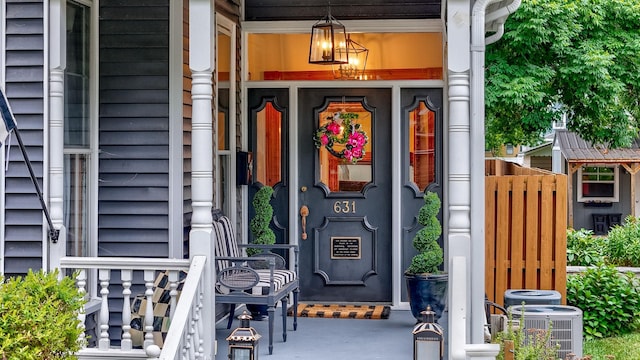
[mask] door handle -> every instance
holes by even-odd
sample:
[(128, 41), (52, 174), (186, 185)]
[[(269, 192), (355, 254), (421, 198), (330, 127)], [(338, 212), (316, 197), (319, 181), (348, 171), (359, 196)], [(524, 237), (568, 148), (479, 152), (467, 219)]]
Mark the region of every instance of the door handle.
[(306, 219), (309, 214), (309, 210), (307, 206), (303, 205), (300, 209), (301, 220), (302, 228), (302, 234), (301, 236), (303, 240), (307, 240), (306, 225)]

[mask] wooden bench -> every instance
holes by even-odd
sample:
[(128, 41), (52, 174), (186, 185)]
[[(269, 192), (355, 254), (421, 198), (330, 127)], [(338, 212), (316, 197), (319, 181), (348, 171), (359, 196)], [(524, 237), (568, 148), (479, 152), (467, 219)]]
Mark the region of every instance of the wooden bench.
[[(233, 320), (236, 304), (245, 304), (266, 305), (268, 310), (268, 330), (269, 354), (273, 354), (273, 336), (275, 311), (278, 301), (282, 303), (283, 342), (287, 340), (287, 307), (289, 294), (293, 294), (293, 331), (297, 330), (297, 311), (299, 287), (298, 270), (298, 246), (286, 244), (263, 245), (249, 244), (238, 244), (232, 224), (226, 216), (220, 216), (212, 223), (216, 237), (215, 252), (215, 262), (217, 278), (216, 285), (216, 303), (231, 304), (228, 326), (230, 328)], [(273, 249), (293, 250), (293, 271), (287, 267), (285, 259), (281, 256), (272, 252)], [(243, 257), (241, 247), (259, 248), (262, 252), (251, 257)]]

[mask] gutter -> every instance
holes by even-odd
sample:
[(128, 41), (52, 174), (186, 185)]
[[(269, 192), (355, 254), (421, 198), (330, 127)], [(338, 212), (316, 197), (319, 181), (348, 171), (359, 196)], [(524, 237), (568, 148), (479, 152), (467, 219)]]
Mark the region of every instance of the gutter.
[[(485, 262), (484, 258), (485, 220), (484, 198), (485, 194), (485, 178), (484, 157), (485, 141), (484, 123), (485, 115), (485, 75), (485, 46), (499, 40), (504, 33), (504, 24), (508, 16), (517, 10), (521, 4), (521, 0), (512, 0), (509, 4), (486, 13), (488, 6), (502, 0), (476, 0), (473, 6), (471, 20), (471, 62), (470, 95), (471, 121), (470, 125), (471, 199), (471, 253), (476, 255), (472, 258), (470, 275), (471, 290), (470, 299), (485, 299)], [(472, 344), (484, 344), (484, 301), (471, 301), (470, 318), (471, 329), (470, 334)], [(496, 31), (492, 35), (485, 37), (487, 24), (495, 21), (498, 25)]]

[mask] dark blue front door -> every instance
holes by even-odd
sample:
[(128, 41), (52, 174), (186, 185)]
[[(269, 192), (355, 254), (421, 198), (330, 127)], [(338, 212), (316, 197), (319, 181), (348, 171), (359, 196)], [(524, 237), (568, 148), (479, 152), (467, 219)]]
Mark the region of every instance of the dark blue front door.
[[(308, 301), (373, 302), (391, 302), (392, 264), (391, 207), (391, 89), (299, 89), (298, 135), (299, 183), (299, 205), (309, 211), (303, 230), (306, 236), (301, 235), (300, 246), (301, 299)], [(324, 139), (315, 139), (322, 145), (319, 150), (314, 143), (314, 137), (320, 129), (327, 129), (330, 136)], [(348, 147), (338, 144), (337, 139), (350, 139), (353, 143)], [(362, 134), (369, 139), (363, 149), (358, 149), (362, 143)]]

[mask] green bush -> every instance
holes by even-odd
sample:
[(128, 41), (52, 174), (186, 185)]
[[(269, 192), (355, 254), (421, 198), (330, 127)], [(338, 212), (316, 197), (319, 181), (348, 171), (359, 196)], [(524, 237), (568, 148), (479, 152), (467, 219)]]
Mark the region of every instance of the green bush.
[(628, 333), (637, 329), (637, 320), (640, 315), (640, 284), (633, 274), (622, 274), (612, 265), (601, 264), (597, 266), (589, 268), (584, 273), (569, 275), (567, 283), (567, 303), (583, 310), (583, 325), (585, 339), (604, 338)]
[[(559, 344), (552, 341), (552, 333), (553, 325), (550, 321), (548, 329), (523, 329), (520, 325), (513, 326), (509, 325), (514, 321), (510, 310), (507, 314), (508, 321), (504, 331), (498, 333), (492, 342), (500, 344), (500, 351), (495, 360), (503, 360), (506, 358), (517, 360), (557, 360), (557, 353), (560, 348)], [(505, 357), (505, 341), (509, 341), (513, 342), (513, 357)], [(524, 323), (524, 316), (518, 320), (520, 324)]]
[(440, 222), (437, 217), (441, 206), (441, 202), (437, 194), (433, 192), (427, 192), (424, 196), (424, 205), (420, 208), (418, 216), (418, 223), (424, 226), (416, 234), (413, 240), (413, 246), (419, 253), (413, 257), (411, 264), (405, 273), (411, 274), (432, 273), (437, 273), (440, 265), (443, 261), (443, 251), (438, 242), (438, 239), (442, 231)]
[[(273, 188), (270, 186), (262, 186), (256, 193), (252, 201), (253, 207), (256, 215), (250, 220), (250, 231), (253, 236), (252, 243), (257, 244), (263, 244), (270, 245), (275, 243), (275, 234), (269, 226), (273, 216), (273, 208), (270, 203), (271, 198), (273, 194)], [(261, 252), (261, 249), (252, 248), (248, 248), (246, 253), (250, 256)]]
[(74, 281), (68, 277), (58, 280), (58, 271), (48, 273), (31, 271), (24, 277), (10, 278), (0, 285), (0, 358), (8, 360), (43, 360), (75, 359), (74, 353), (81, 348), (78, 338), (82, 331), (79, 325), (78, 314), (84, 302), (75, 285)]
[(638, 218), (628, 216), (625, 220), (623, 225), (619, 225), (615, 226), (609, 231), (606, 251), (611, 263), (620, 266), (625, 266), (640, 267), (640, 222)]
[(596, 265), (605, 261), (604, 250), (606, 246), (606, 239), (601, 237), (593, 237), (593, 230), (579, 229), (581, 230), (567, 229), (567, 264), (574, 266), (587, 266)]

